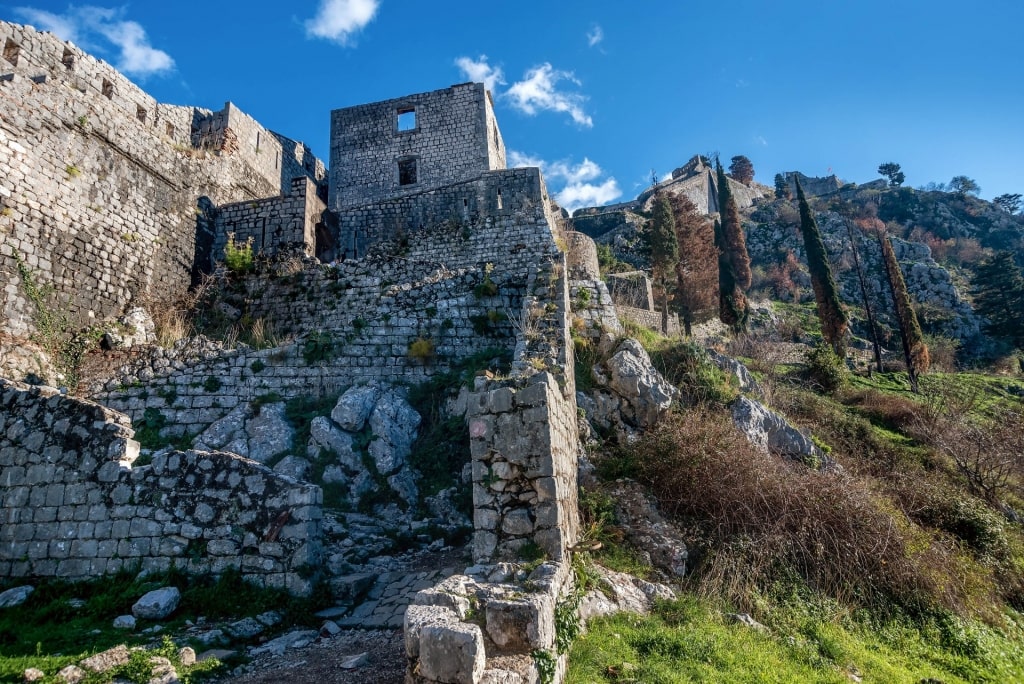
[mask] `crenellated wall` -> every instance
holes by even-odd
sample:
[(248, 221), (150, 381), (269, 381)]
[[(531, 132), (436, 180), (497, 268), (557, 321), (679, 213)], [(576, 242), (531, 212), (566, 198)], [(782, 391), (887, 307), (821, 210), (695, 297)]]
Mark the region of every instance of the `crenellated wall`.
[(127, 417), (88, 401), (68, 397), (51, 388), (27, 386), (0, 381), (0, 577), (53, 577), (83, 579), (127, 569), (166, 570), (174, 566), (196, 574), (238, 569), (245, 578), (262, 585), (286, 588), (296, 594), (308, 594), (321, 553), (321, 488), (294, 481), (252, 461), (228, 453), (160, 452), (149, 465), (132, 466), (140, 451)]
[[(297, 143), (285, 155), (281, 140), (230, 105), (221, 112), (159, 104), (112, 67), (48, 33), (40, 33), (29, 27), (0, 21), (0, 41), (9, 59), (0, 59), (0, 290), (1, 332), (24, 337), (34, 331), (36, 306), (27, 295), (23, 274), (29, 273), (38, 287), (53, 290), (46, 307), (67, 316), (70, 330), (123, 313), (128, 306), (152, 299), (171, 299), (185, 292), (198, 265), (209, 264), (210, 241), (202, 239), (201, 197), (218, 204), (282, 195), (283, 177), (296, 173), (316, 181), (324, 169)], [(200, 146), (204, 124), (221, 119), (220, 135), (243, 141), (258, 135), (267, 147), (257, 152), (247, 144)]]

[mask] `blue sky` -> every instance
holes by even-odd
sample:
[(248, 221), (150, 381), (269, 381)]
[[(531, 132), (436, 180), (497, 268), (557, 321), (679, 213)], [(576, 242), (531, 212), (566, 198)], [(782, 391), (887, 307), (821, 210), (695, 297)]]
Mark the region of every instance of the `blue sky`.
[(229, 99), (270, 128), (307, 143), (327, 162), (330, 109), (487, 78), (493, 83), (502, 133), (515, 161), (543, 165), (551, 189), (569, 208), (632, 198), (649, 183), (652, 170), (663, 176), (696, 153), (745, 154), (753, 160), (758, 180), (770, 185), (775, 172), (793, 170), (863, 182), (876, 178), (880, 162), (900, 162), (911, 186), (946, 181), (961, 173), (977, 180), (985, 198), (1024, 189), (1024, 4), (1017, 0), (979, 0), (969, 3), (944, 0), (692, 1), (491, 2), (387, 0), (197, 1), (82, 3), (18, 0), (0, 3), (0, 17), (52, 30), (121, 68), (161, 102), (219, 108)]

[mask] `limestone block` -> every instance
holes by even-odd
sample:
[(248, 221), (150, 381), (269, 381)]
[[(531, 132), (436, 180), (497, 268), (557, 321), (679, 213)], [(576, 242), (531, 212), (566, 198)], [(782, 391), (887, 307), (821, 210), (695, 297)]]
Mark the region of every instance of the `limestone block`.
[(546, 594), (531, 594), (526, 597), (508, 600), (490, 599), (486, 606), (486, 625), (488, 636), (500, 647), (521, 650), (548, 649), (554, 646), (555, 635), (554, 624), (554, 599)]
[(165, 618), (176, 609), (180, 600), (180, 591), (175, 587), (167, 587), (149, 592), (139, 599), (132, 607), (132, 613), (136, 618), (157, 620)]
[(381, 389), (375, 385), (363, 385), (354, 387), (342, 394), (331, 413), (331, 419), (344, 430), (351, 432), (357, 432), (362, 429), (381, 394)]
[(419, 662), (420, 672), (426, 679), (447, 684), (477, 684), (485, 668), (486, 660), (484, 640), (480, 627), (474, 624), (455, 622), (447, 625), (427, 625), (419, 629)]

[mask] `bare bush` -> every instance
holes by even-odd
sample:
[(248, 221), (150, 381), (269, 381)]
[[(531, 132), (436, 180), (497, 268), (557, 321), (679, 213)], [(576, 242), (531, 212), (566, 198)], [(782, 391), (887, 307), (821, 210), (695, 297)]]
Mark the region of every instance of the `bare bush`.
[(755, 451), (725, 417), (708, 411), (697, 410), (665, 420), (657, 429), (646, 434), (633, 449), (633, 462), (640, 481), (651, 487), (666, 512), (695, 526), (703, 535), (703, 555), (696, 581), (699, 593), (724, 596), (743, 607), (751, 607), (752, 593), (795, 573), (817, 589), (836, 598), (883, 602), (894, 599), (908, 605), (927, 601), (958, 608), (966, 603), (966, 586), (948, 581), (954, 560), (948, 552), (855, 477), (825, 474)]
[(949, 458), (974, 491), (995, 504), (1000, 495), (1013, 484), (1019, 486), (1024, 468), (1024, 412), (1001, 405), (993, 405), (983, 412), (979, 395), (975, 393), (958, 393), (947, 388), (930, 396), (925, 409), (911, 427), (913, 434)]

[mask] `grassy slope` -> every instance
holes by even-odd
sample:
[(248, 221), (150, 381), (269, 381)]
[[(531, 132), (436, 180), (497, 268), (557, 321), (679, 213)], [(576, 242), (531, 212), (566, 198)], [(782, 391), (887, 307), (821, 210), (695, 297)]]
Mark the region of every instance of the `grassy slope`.
[[(660, 605), (653, 616), (621, 615), (594, 621), (588, 634), (576, 642), (570, 656), (570, 682), (846, 682), (852, 673), (869, 682), (1001, 682), (1024, 681), (1024, 617), (1003, 602), (1014, 595), (1012, 582), (1024, 565), (1024, 539), (1019, 526), (1006, 523), (1000, 514), (968, 490), (953, 468), (906, 430), (904, 411), (923, 399), (910, 393), (904, 374), (892, 373), (853, 377), (847, 388), (827, 397), (800, 386), (799, 368), (775, 368), (773, 397), (797, 424), (809, 429), (833, 447), (833, 455), (921, 538), (947, 546), (956, 560), (946, 582), (976, 584), (977, 605), (964, 605), (960, 615), (947, 609), (916, 611), (875, 606), (866, 609), (833, 601), (805, 588), (780, 595), (774, 588), (754, 589), (755, 617), (770, 628), (763, 633), (724, 618), (729, 609), (721, 599), (698, 598), (700, 567), (684, 588), (681, 600)], [(1021, 410), (1021, 379), (971, 373), (925, 375), (922, 384), (926, 394), (976, 395), (979, 416), (998, 406)], [(672, 370), (673, 351), (667, 341), (646, 333), (638, 336), (663, 372)], [(938, 492), (939, 502), (924, 499), (925, 510), (908, 511), (907, 486)], [(622, 566), (621, 557), (634, 557), (620, 552), (599, 560), (610, 566)], [(703, 392), (707, 397), (727, 397), (730, 392), (720, 389)], [(688, 372), (673, 380), (700, 378), (701, 373)]]

